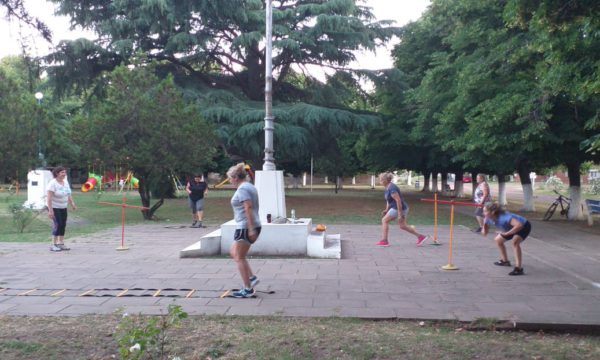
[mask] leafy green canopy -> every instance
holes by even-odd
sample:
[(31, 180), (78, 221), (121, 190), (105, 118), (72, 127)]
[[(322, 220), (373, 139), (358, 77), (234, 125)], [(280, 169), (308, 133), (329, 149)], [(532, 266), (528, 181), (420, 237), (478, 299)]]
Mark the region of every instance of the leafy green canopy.
[[(397, 163), (414, 165), (417, 169), (429, 168), (439, 171), (453, 167), (481, 170), (487, 172), (508, 173), (521, 163), (537, 168), (566, 163), (576, 165), (590, 156), (579, 150), (581, 142), (592, 135), (597, 122), (598, 99), (594, 89), (598, 78), (598, 21), (580, 0), (563, 6), (557, 1), (435, 0), (420, 20), (403, 28), (401, 42), (394, 51), (399, 76), (389, 76), (378, 92), (385, 112), (390, 118), (389, 136), (381, 141), (388, 148), (406, 148)], [(416, 158), (410, 145), (423, 155)]]
[(4, 60), (0, 66), (0, 132), (1, 136), (0, 145), (0, 178), (2, 182), (7, 178), (23, 180), (28, 170), (40, 165), (37, 160), (37, 141), (42, 134), (38, 121), (43, 117), (42, 109), (36, 106), (35, 99), (32, 94), (28, 92), (14, 71), (13, 67)]
[[(78, 40), (62, 42), (57, 52), (47, 59), (52, 63), (57, 63), (61, 66), (51, 68), (51, 73), (57, 80), (56, 84), (63, 90), (76, 86), (89, 87), (88, 79), (93, 79), (102, 72), (124, 62), (139, 52), (143, 52), (151, 60), (165, 60), (185, 70), (207, 85), (215, 82), (219, 86), (234, 85), (252, 100), (261, 100), (264, 83), (264, 38), (265, 20), (264, 3), (259, 0), (184, 0), (180, 1), (150, 0), (109, 1), (103, 0), (79, 1), (69, 0), (54, 0), (59, 6), (57, 13), (71, 17), (72, 24), (95, 31), (100, 37), (95, 41)], [(273, 67), (275, 96), (285, 95), (278, 88), (285, 88), (294, 66), (314, 65), (335, 67), (348, 65), (355, 58), (354, 49), (373, 49), (389, 39), (395, 31), (386, 21), (375, 21), (369, 8), (356, 4), (362, 1), (348, 0), (294, 0), (274, 2), (273, 16), (274, 50)]]
[[(74, 25), (93, 30), (100, 36), (94, 41), (82, 39), (62, 42), (57, 52), (46, 58), (51, 65), (48, 71), (58, 92), (78, 91), (104, 96), (107, 80), (100, 75), (116, 66), (143, 59), (149, 61), (160, 60), (161, 66), (158, 70), (161, 75), (173, 74), (178, 85), (182, 87), (187, 100), (196, 102), (204, 117), (214, 123), (223, 147), (232, 158), (252, 161), (259, 165), (264, 142), (263, 136), (264, 40), (265, 19), (264, 2), (258, 1), (224, 0), (220, 1), (146, 1), (58, 1), (59, 13), (70, 16)], [(375, 21), (370, 9), (353, 0), (297, 0), (273, 2), (274, 56), (273, 61), (274, 81), (275, 149), (277, 163), (297, 169), (299, 163), (306, 164), (310, 154), (317, 156), (325, 153), (324, 147), (347, 131), (362, 130), (379, 122), (375, 114), (357, 108), (365, 109), (364, 94), (356, 93), (357, 81), (342, 70), (330, 77), (326, 85), (314, 78), (306, 66), (316, 65), (339, 69), (355, 59), (353, 51), (359, 49), (373, 49), (387, 41), (396, 31), (387, 21)]]
[[(561, 129), (563, 135), (570, 135), (571, 141), (581, 141), (581, 149), (596, 151), (600, 148), (600, 121), (598, 110), (600, 103), (600, 3), (592, 0), (575, 0), (566, 2), (553, 0), (537, 0), (531, 1), (509, 0), (506, 8), (505, 15), (508, 25), (529, 32), (534, 36), (529, 48), (543, 57), (536, 67), (536, 76), (540, 88), (551, 103), (556, 104), (555, 110), (562, 118), (568, 118), (570, 123)], [(573, 128), (579, 129), (573, 134)], [(577, 146), (573, 146), (577, 154)]]

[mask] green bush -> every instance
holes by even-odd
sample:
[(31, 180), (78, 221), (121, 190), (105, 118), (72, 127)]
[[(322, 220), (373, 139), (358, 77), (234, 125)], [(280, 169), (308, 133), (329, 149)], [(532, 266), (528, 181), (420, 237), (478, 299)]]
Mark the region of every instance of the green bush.
[(17, 228), (19, 233), (23, 233), (26, 228), (41, 214), (41, 211), (35, 210), (31, 207), (26, 207), (16, 203), (10, 203), (8, 207), (11, 214), (13, 218), (13, 222)]
[(590, 186), (588, 191), (590, 194), (599, 195), (600, 195), (600, 178), (598, 178), (590, 181)]
[(551, 190), (560, 191), (564, 189), (564, 184), (561, 179), (555, 176), (550, 176), (545, 183), (545, 188)]
[(168, 308), (168, 314), (161, 316), (148, 316), (123, 314), (122, 319), (117, 328), (119, 351), (122, 359), (141, 359), (145, 358), (156, 359), (169, 359), (169, 352), (167, 347), (170, 340), (168, 332), (170, 328), (179, 326), (182, 320), (189, 316), (179, 305), (170, 304)]

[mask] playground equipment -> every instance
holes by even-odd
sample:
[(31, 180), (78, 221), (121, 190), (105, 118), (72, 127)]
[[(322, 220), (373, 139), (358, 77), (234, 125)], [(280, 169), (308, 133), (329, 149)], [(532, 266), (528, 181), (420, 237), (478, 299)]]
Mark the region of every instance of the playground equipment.
[(125, 185), (130, 185), (130, 189), (133, 188), (137, 189), (139, 186), (139, 180), (133, 176), (133, 172), (129, 171), (125, 177), (118, 176), (121, 180), (117, 181), (117, 176), (110, 171), (106, 171), (102, 176), (93, 172), (89, 172), (88, 178), (81, 188), (82, 192), (88, 192), (92, 190), (96, 189), (101, 191), (103, 186), (108, 187), (114, 185), (116, 191), (118, 183), (118, 188), (122, 191)]
[(454, 210), (455, 206), (483, 207), (483, 204), (478, 204), (462, 202), (458, 202), (453, 200), (448, 201), (444, 200), (438, 200), (436, 192), (434, 195), (434, 199), (421, 199), (421, 201), (426, 202), (434, 202), (434, 239), (437, 243), (437, 204), (447, 204), (451, 205), (450, 224), (450, 235), (448, 257), (448, 264), (441, 267), (444, 270), (458, 270), (459, 268), (454, 265), (453, 260), (453, 232), (454, 214)]
[(90, 172), (86, 181), (82, 186), (81, 188), (82, 192), (89, 192), (89, 191), (94, 189), (96, 186), (101, 187), (102, 185), (102, 179), (103, 177), (94, 173)]

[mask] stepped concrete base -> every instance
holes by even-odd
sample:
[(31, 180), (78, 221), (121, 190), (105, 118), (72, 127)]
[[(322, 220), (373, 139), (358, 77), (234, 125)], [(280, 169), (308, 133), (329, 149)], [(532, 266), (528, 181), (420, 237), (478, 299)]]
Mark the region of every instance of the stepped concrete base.
[(308, 257), (341, 259), (341, 239), (340, 234), (336, 234), (328, 235), (324, 232), (313, 231), (309, 235), (307, 241), (307, 253)]
[[(341, 242), (339, 234), (328, 235), (324, 232), (312, 231), (312, 218), (301, 218), (289, 223), (283, 224), (263, 223), (259, 240), (250, 248), (249, 255), (282, 256), (307, 256), (319, 258), (341, 258)], [(236, 225), (235, 221), (231, 220), (221, 225), (220, 229), (204, 236), (197, 242), (180, 251), (180, 258), (189, 258), (223, 254), (228, 254), (233, 241)]]
[(221, 229), (218, 229), (206, 235), (205, 235), (197, 242), (191, 245), (180, 251), (180, 258), (191, 258), (214, 255), (219, 255), (221, 251)]
[[(262, 223), (261, 233), (257, 242), (250, 247), (249, 255), (275, 255), (298, 256), (306, 256), (307, 252), (307, 238), (312, 226), (312, 219), (308, 218), (297, 219), (295, 223), (278, 224), (268, 223)], [(234, 234), (236, 227), (236, 221), (232, 220), (221, 225), (221, 254), (227, 254), (233, 242)]]

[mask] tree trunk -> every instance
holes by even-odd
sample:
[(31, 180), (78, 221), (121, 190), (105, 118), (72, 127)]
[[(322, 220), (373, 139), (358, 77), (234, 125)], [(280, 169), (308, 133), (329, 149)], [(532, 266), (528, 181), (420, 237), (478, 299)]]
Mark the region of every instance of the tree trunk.
[(433, 171), (431, 179), (432, 179), (431, 184), (431, 188), (434, 193), (437, 192), (438, 192), (438, 175), (437, 171)]
[(531, 179), (529, 175), (531, 171), (527, 161), (519, 161), (516, 165), (523, 191), (524, 200), (524, 204), (521, 210), (525, 212), (531, 212), (535, 211), (535, 208), (533, 194), (533, 190), (531, 182)]
[(430, 186), (429, 188), (430, 180), (429, 182), (430, 178), (431, 172), (427, 171), (424, 171), (423, 174), (424, 176), (423, 187), (421, 191), (425, 192), (429, 192)]
[(581, 201), (581, 185), (580, 166), (580, 162), (571, 162), (567, 163), (567, 167), (569, 180), (569, 197), (571, 198), (571, 202), (568, 214), (568, 220), (583, 220), (583, 215)]
[(248, 55), (245, 60), (244, 64), (247, 69), (247, 77), (243, 87), (245, 95), (251, 99), (257, 101), (264, 99), (264, 88), (265, 80), (263, 75), (264, 73), (264, 66), (261, 61), (261, 55), (257, 43), (248, 47)]
[(445, 196), (451, 196), (451, 189), (448, 183), (448, 173), (446, 172), (442, 172), (441, 181), (442, 182), (441, 186), (442, 190), (442, 194)]
[(336, 177), (336, 187), (340, 190), (344, 189), (343, 188), (343, 177), (337, 176)]
[[(150, 208), (151, 193), (147, 182), (145, 177), (147, 176), (139, 175), (139, 184), (138, 191), (140, 195), (142, 206)], [(142, 209), (141, 211), (144, 219), (147, 220), (151, 220), (152, 218), (151, 213), (150, 215), (150, 210), (146, 210)]]
[(455, 196), (458, 198), (463, 198), (465, 197), (464, 192), (464, 184), (461, 177), (460, 179), (455, 178), (454, 186)]
[(412, 171), (409, 170), (408, 173), (407, 181), (407, 185), (411, 186), (412, 184)]
[(501, 206), (505, 206), (509, 203), (507, 203), (506, 194), (506, 177), (503, 175), (497, 175), (498, 179), (498, 202)]

